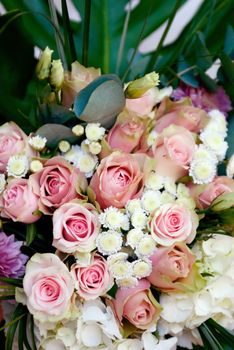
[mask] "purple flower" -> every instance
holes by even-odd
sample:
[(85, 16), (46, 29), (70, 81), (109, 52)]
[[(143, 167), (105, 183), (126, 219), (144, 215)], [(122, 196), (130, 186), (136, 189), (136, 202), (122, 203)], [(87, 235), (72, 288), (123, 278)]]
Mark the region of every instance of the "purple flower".
[(23, 275), (25, 270), (25, 266), (24, 266), (28, 258), (27, 256), (21, 253), (20, 248), (21, 247), (23, 242), (17, 241), (15, 241), (15, 239), (14, 235), (7, 236), (4, 232), (0, 232), (0, 276), (5, 277), (17, 278)]
[(194, 88), (183, 83), (181, 83), (179, 87), (173, 92), (172, 96), (175, 100), (179, 100), (186, 97), (190, 97), (194, 106), (203, 109), (208, 112), (213, 109), (217, 109), (222, 112), (226, 117), (228, 112), (232, 109), (231, 102), (228, 96), (222, 87), (218, 87), (217, 91), (213, 93), (208, 91), (204, 87)]

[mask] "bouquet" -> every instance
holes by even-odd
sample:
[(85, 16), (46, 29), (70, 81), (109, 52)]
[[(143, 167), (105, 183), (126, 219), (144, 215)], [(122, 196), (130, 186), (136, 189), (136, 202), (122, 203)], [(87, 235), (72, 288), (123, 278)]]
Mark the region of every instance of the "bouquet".
[(154, 72), (123, 85), (117, 75), (101, 74), (99, 69), (85, 67), (76, 61), (69, 72), (65, 72), (60, 60), (52, 60), (52, 51), (48, 47), (43, 51), (35, 72), (40, 82), (41, 107), (39, 115), (44, 125), (28, 135), (12, 121), (0, 126), (0, 206), (1, 210), (0, 257), (0, 292), (6, 337), (6, 349), (61, 349), (76, 350), (101, 349), (112, 350), (143, 349), (147, 350), (198, 349), (221, 349), (234, 344), (234, 237), (234, 179), (234, 158), (225, 161), (227, 147), (227, 113), (231, 108), (229, 99), (220, 86), (217, 93), (210, 94), (204, 89), (189, 89), (182, 85), (176, 90), (171, 87), (158, 89), (159, 75)]

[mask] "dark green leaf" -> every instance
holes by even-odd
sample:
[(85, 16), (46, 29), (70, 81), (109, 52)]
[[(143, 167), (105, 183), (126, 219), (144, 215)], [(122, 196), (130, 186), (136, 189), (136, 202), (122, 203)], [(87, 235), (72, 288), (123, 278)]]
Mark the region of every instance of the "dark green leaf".
[(224, 46), (224, 52), (228, 55), (229, 55), (233, 52), (234, 48), (234, 31), (232, 26), (230, 25), (228, 25), (225, 37)]
[[(18, 324), (19, 321), (17, 321), (15, 322), (9, 326), (7, 332), (6, 337), (5, 350), (12, 350), (13, 343), (15, 335), (15, 334)], [(22, 304), (18, 304), (14, 312), (12, 317), (12, 321), (25, 313), (25, 308)]]
[(77, 117), (86, 122), (99, 122), (105, 126), (110, 126), (113, 122), (116, 115), (121, 112), (125, 104), (125, 98), (121, 82), (117, 76), (113, 75), (102, 75), (96, 79), (85, 88), (80, 91), (76, 97), (74, 103), (74, 111)]
[(47, 141), (47, 146), (50, 148), (54, 148), (58, 146), (58, 144), (61, 140), (65, 140), (71, 143), (75, 143), (78, 139), (72, 132), (70, 128), (63, 125), (57, 124), (45, 124), (36, 131), (36, 135), (39, 135), (43, 137), (46, 137)]
[(209, 91), (214, 92), (217, 90), (217, 85), (213, 79), (211, 78), (200, 68), (201, 69), (198, 69), (200, 79), (205, 87), (209, 90)]
[(30, 319), (29, 322), (30, 322), (29, 326), (31, 337), (32, 342), (32, 346), (33, 350), (37, 350), (36, 345), (35, 339), (34, 326), (34, 322), (33, 315), (30, 315)]
[(27, 227), (26, 236), (26, 243), (29, 247), (30, 246), (36, 237), (37, 232), (35, 223), (31, 223), (26, 226)]
[(77, 57), (76, 56), (75, 46), (74, 44), (73, 35), (71, 27), (71, 23), (69, 19), (69, 17), (66, 0), (63, 0), (61, 1), (62, 5), (62, 10), (63, 26), (64, 32), (65, 46), (65, 50), (68, 67), (70, 70), (71, 64), (71, 63), (75, 61)]
[(19, 321), (18, 341), (19, 348), (20, 350), (20, 344), (22, 347), (21, 349), (24, 350), (24, 345), (27, 350), (32, 350), (32, 349), (29, 343), (28, 338), (27, 332), (28, 326), (27, 322), (28, 314), (25, 314), (23, 318)]
[(38, 106), (38, 119), (40, 120), (40, 124), (42, 125), (46, 123), (64, 124), (65, 123), (70, 120), (76, 118), (75, 114), (71, 111), (65, 107), (60, 105), (54, 104), (43, 104)]
[(210, 53), (207, 48), (205, 43), (205, 39), (202, 33), (198, 31), (195, 43), (195, 47), (196, 51), (195, 50), (196, 60), (196, 64), (200, 69), (204, 71), (208, 69), (212, 64), (213, 62)]
[(22, 287), (22, 279), (18, 279), (5, 277), (0, 277), (0, 281), (3, 282), (7, 283), (8, 284), (20, 287)]
[[(179, 60), (178, 67), (178, 75), (180, 78), (184, 83), (193, 87), (196, 88), (200, 85), (199, 84), (193, 73), (193, 70), (189, 70), (189, 69), (191, 66), (191, 65), (187, 63), (183, 56), (181, 56)], [(186, 72), (183, 74), (181, 73)]]

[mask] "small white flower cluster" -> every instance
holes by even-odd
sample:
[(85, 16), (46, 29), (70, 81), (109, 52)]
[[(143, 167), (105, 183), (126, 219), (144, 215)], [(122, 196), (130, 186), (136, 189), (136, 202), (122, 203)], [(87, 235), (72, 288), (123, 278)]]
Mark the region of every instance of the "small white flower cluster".
[(87, 152), (77, 145), (73, 145), (70, 150), (63, 154), (63, 157), (72, 164), (76, 167), (82, 172), (84, 172), (87, 178), (92, 177), (93, 173), (98, 165), (98, 160), (97, 156)]
[(100, 141), (102, 140), (105, 135), (105, 131), (106, 131), (104, 127), (101, 127), (100, 123), (88, 123), (85, 129), (85, 132), (86, 138), (83, 142), (84, 147), (92, 154), (96, 155), (100, 153), (102, 148), (101, 147)]
[(14, 155), (9, 158), (6, 169), (7, 171), (7, 175), (16, 178), (24, 178), (27, 173), (29, 169), (29, 161), (26, 155)]
[(41, 135), (38, 135), (34, 136), (30, 136), (28, 140), (28, 142), (32, 148), (36, 150), (37, 151), (41, 151), (45, 148), (47, 141), (48, 140), (44, 137), (39, 136)]
[(199, 184), (206, 184), (212, 181), (215, 176), (217, 172), (217, 166), (218, 162), (224, 160), (228, 145), (225, 139), (227, 132), (227, 123), (224, 116), (219, 110), (213, 110), (208, 113), (210, 120), (206, 126), (201, 132), (199, 137), (202, 142), (203, 143), (199, 145), (194, 153), (192, 161), (190, 165), (189, 175), (193, 178), (194, 183)]
[(99, 220), (102, 225), (106, 228), (116, 230), (120, 230), (122, 229), (126, 231), (129, 230), (129, 221), (128, 216), (123, 213), (118, 209), (112, 206), (107, 208), (99, 215)]

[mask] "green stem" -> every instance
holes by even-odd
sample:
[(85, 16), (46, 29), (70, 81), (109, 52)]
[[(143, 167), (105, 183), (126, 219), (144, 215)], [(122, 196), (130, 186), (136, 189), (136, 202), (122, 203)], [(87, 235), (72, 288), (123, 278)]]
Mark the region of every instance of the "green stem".
[(161, 49), (164, 43), (164, 41), (166, 37), (174, 19), (176, 15), (177, 11), (180, 6), (180, 2), (181, 1), (177, 0), (174, 8), (169, 19), (166, 27), (164, 31), (157, 47), (153, 53), (149, 62), (145, 70), (145, 74), (148, 71), (152, 70), (152, 66), (154, 69), (155, 64)]
[(91, 0), (85, 0), (85, 9), (84, 22), (83, 35), (83, 39), (82, 58), (82, 63), (84, 66), (88, 66), (88, 60), (89, 42), (89, 35), (90, 25), (91, 7)]
[(74, 42), (73, 35), (70, 22), (67, 6), (66, 0), (61, 0), (62, 9), (63, 25), (64, 29), (65, 45), (65, 49), (67, 57), (67, 61), (70, 69), (71, 63), (75, 61), (76, 59), (76, 52)]

